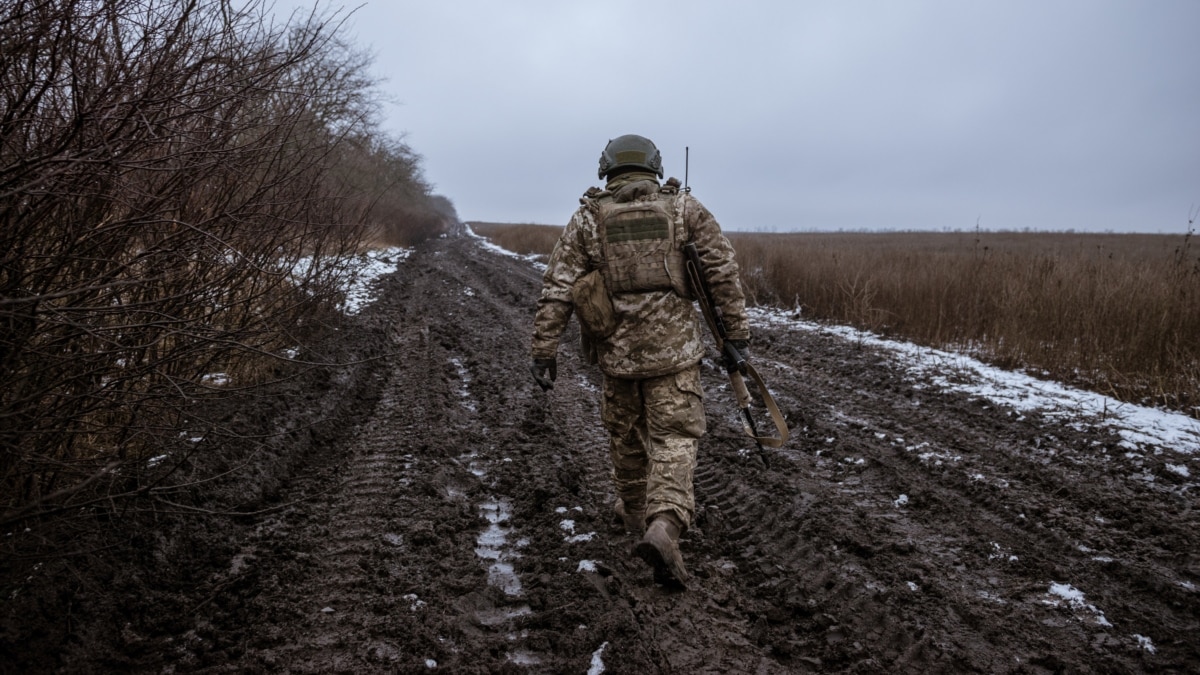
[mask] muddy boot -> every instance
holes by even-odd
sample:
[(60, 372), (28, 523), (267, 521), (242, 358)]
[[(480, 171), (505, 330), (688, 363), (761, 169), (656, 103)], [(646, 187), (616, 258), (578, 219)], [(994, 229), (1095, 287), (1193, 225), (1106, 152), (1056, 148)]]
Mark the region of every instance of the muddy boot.
[(642, 533), (645, 526), (644, 521), (644, 510), (628, 512), (624, 501), (618, 498), (615, 502), (614, 507), (614, 524), (621, 526), (626, 532), (637, 535)]
[(634, 549), (634, 553), (653, 567), (655, 582), (670, 587), (683, 589), (688, 578), (678, 547), (678, 540), (682, 527), (674, 516), (666, 513), (661, 513), (656, 515), (643, 536)]

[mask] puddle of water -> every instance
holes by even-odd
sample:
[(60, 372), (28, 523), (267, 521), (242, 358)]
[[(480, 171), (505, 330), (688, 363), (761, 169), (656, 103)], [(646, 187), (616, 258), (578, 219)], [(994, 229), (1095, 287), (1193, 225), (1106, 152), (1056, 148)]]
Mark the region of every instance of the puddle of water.
[(487, 528), (478, 535), (475, 552), (481, 559), (492, 562), (488, 569), (488, 582), (504, 591), (506, 595), (514, 596), (522, 594), (522, 586), (510, 560), (520, 555), (508, 548), (508, 535), (511, 529), (503, 525), (511, 516), (511, 504), (504, 500), (489, 500), (480, 504), (481, 513), (489, 523)]

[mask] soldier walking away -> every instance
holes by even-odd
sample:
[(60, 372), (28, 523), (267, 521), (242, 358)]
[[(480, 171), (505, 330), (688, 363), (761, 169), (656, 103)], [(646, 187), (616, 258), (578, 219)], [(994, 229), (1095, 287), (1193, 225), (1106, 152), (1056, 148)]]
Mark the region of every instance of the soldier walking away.
[(557, 345), (573, 312), (578, 316), (588, 361), (599, 365), (603, 373), (602, 421), (608, 432), (613, 479), (618, 498), (614, 508), (628, 532), (641, 536), (633, 552), (653, 567), (656, 582), (682, 588), (688, 577), (678, 546), (679, 537), (691, 524), (695, 511), (693, 479), (698, 443), (706, 428), (699, 367), (704, 348), (681, 247), (692, 241), (699, 253), (703, 272), (728, 329), (727, 342), (744, 355), (750, 339), (749, 327), (733, 249), (710, 212), (673, 178), (660, 185), (663, 174), (661, 154), (651, 140), (634, 134), (610, 140), (600, 156), (598, 176), (607, 181), (604, 190), (592, 186), (585, 194), (550, 257), (537, 307), (532, 342), (532, 376), (545, 391), (555, 380)]

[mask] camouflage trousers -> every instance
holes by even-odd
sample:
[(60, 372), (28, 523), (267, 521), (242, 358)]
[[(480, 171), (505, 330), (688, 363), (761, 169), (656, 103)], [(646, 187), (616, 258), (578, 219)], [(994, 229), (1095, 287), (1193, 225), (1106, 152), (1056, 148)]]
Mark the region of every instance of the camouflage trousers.
[(659, 377), (637, 380), (605, 376), (601, 419), (610, 435), (610, 450), (615, 488), (627, 511), (645, 510), (647, 523), (657, 513), (669, 512), (675, 515), (686, 528), (691, 524), (695, 509), (693, 478), (699, 439), (706, 430), (699, 366), (695, 365), (679, 372)]

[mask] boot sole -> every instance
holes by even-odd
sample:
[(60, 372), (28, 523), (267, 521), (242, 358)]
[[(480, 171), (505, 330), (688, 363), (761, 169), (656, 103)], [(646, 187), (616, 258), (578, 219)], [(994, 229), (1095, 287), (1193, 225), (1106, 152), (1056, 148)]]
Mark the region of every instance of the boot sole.
[(672, 569), (671, 565), (664, 557), (657, 547), (647, 541), (641, 541), (634, 547), (634, 553), (652, 567), (655, 582), (668, 587), (686, 591), (686, 585), (683, 579), (679, 578)]

